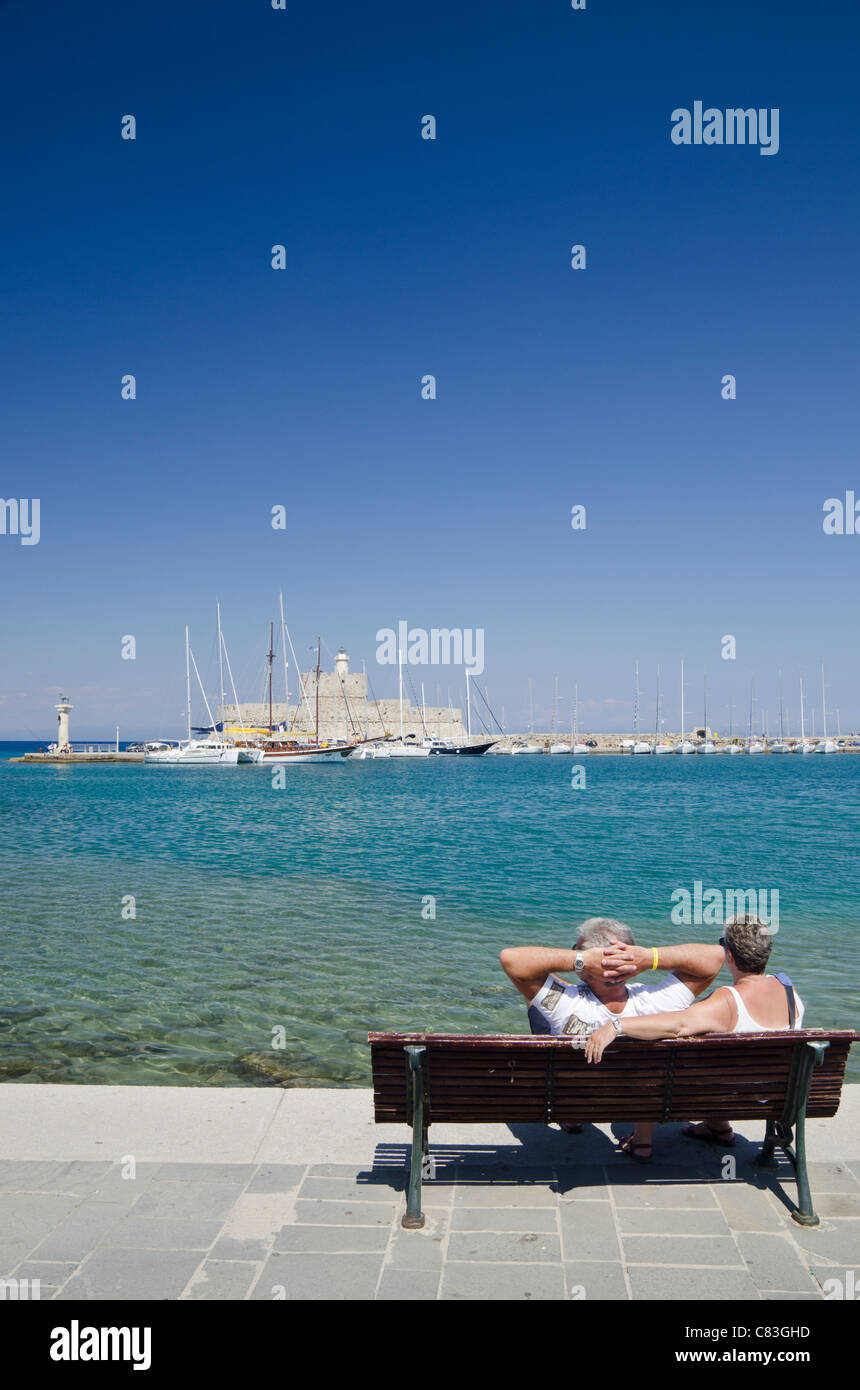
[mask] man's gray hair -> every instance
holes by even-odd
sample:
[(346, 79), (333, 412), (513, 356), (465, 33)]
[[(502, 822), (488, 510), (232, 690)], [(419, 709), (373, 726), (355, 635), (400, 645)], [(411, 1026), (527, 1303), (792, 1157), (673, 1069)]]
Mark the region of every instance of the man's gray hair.
[(607, 946), (613, 939), (629, 944), (634, 944), (634, 937), (631, 928), (626, 924), (617, 920), (603, 917), (588, 918), (581, 926), (577, 940), (581, 943), (581, 948), (586, 949), (595, 946)]

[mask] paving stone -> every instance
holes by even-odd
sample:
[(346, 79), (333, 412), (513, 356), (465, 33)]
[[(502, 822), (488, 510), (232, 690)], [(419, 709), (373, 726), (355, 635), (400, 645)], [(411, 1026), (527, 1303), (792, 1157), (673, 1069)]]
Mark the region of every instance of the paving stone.
[(356, 1165), (329, 1163), (312, 1165), (305, 1170), (309, 1176), (317, 1177), (344, 1178), (356, 1178), (358, 1173), (369, 1174), (382, 1171), (384, 1172), (402, 1170), (402, 1165), (384, 1165), (370, 1169), (356, 1169)]
[(650, 1206), (665, 1209), (692, 1210), (714, 1209), (717, 1205), (711, 1186), (707, 1184), (695, 1184), (689, 1185), (674, 1183), (660, 1186), (652, 1182), (613, 1184), (613, 1196), (616, 1207)]
[(12, 1242), (6, 1241), (0, 1245), (0, 1278), (12, 1277), (18, 1265), (27, 1257), (31, 1249), (31, 1242), (28, 1236)]
[(623, 1235), (622, 1240), (625, 1262), (629, 1264), (646, 1264), (676, 1266), (683, 1265), (717, 1267), (742, 1267), (742, 1261), (737, 1247), (732, 1237), (710, 1236), (701, 1236), (695, 1234), (687, 1236), (633, 1235)]
[(459, 1206), (478, 1207), (498, 1206), (503, 1207), (556, 1207), (558, 1200), (556, 1193), (551, 1190), (548, 1184), (519, 1186), (500, 1182), (491, 1184), (474, 1184), (460, 1180), (454, 1189), (453, 1204), (455, 1208)]
[(79, 1205), (80, 1198), (56, 1194), (3, 1192), (0, 1196), (0, 1229), (4, 1244), (13, 1246), (20, 1242), (28, 1244), (31, 1249), (51, 1231)]
[(389, 1227), (400, 1208), (400, 1203), (386, 1202), (341, 1202), (318, 1199), (302, 1200), (296, 1200), (296, 1220), (303, 1223), (310, 1222), (322, 1225), (381, 1225)]
[(758, 1301), (758, 1291), (746, 1270), (715, 1269), (663, 1266), (635, 1266), (627, 1267), (634, 1300), (663, 1301)]
[(374, 1298), (382, 1264), (382, 1254), (316, 1254), (283, 1252), (272, 1254), (265, 1264), (257, 1284), (251, 1294), (252, 1300), (261, 1301), (284, 1298), (288, 1301), (339, 1301), (356, 1299), (365, 1300)]
[(448, 1230), (448, 1214), (438, 1211), (432, 1214), (425, 1211), (426, 1223), (421, 1230), (407, 1230), (401, 1227), (397, 1228), (388, 1249), (386, 1267), (415, 1271), (437, 1270), (442, 1266), (444, 1241)]
[(83, 1179), (75, 1182), (75, 1188), (79, 1189), (85, 1186), (84, 1196), (100, 1202), (120, 1202), (131, 1208), (142, 1194), (148, 1190), (159, 1164), (136, 1164), (134, 1177), (123, 1177), (124, 1169), (122, 1165), (112, 1165), (108, 1173), (91, 1181)]
[(737, 1237), (737, 1243), (756, 1288), (780, 1290), (810, 1290), (811, 1278), (806, 1264), (802, 1263), (788, 1236), (751, 1233), (740, 1233)]
[[(546, 1186), (555, 1181), (556, 1165), (549, 1162), (542, 1164), (521, 1164), (506, 1162), (498, 1157), (491, 1163), (487, 1163), (485, 1153), (478, 1159), (459, 1158), (454, 1165), (459, 1181), (471, 1183), (499, 1183), (517, 1186)], [(436, 1155), (437, 1167), (440, 1158)]]
[(619, 1262), (590, 1261), (586, 1262), (565, 1261), (564, 1270), (567, 1287), (567, 1297), (576, 1299), (584, 1297), (585, 1301), (606, 1300), (629, 1301), (630, 1297), (624, 1275), (624, 1266)]
[(39, 1260), (79, 1262), (92, 1252), (96, 1246), (120, 1220), (126, 1216), (128, 1208), (124, 1203), (104, 1202), (86, 1200), (81, 1203), (44, 1239), (34, 1248), (33, 1257)]
[(557, 1234), (558, 1220), (556, 1211), (550, 1208), (514, 1208), (488, 1207), (472, 1208), (460, 1205), (452, 1210), (451, 1231), (527, 1231)]
[(176, 1180), (151, 1185), (141, 1195), (134, 1208), (134, 1215), (172, 1219), (200, 1219), (225, 1221), (239, 1194), (235, 1184), (209, 1183), (198, 1180), (185, 1182)]
[(847, 1192), (857, 1195), (860, 1191), (860, 1183), (847, 1163), (839, 1162), (808, 1162), (807, 1168), (810, 1185), (814, 1199), (817, 1194)]
[(584, 1165), (580, 1167), (560, 1167), (557, 1171), (557, 1177), (553, 1186), (559, 1197), (565, 1201), (577, 1200), (582, 1201), (610, 1201), (610, 1191), (606, 1181), (605, 1172), (602, 1167)]
[(220, 1233), (223, 1223), (219, 1221), (191, 1220), (146, 1217), (132, 1213), (113, 1227), (100, 1243), (102, 1246), (147, 1249), (208, 1250)]
[(261, 1165), (249, 1182), (246, 1189), (246, 1193), (273, 1193), (290, 1192), (297, 1188), (308, 1170), (300, 1165)]
[(749, 1231), (774, 1232), (784, 1230), (785, 1220), (776, 1206), (767, 1188), (757, 1188), (741, 1183), (715, 1183), (713, 1188), (719, 1206), (734, 1231)]
[(171, 1163), (167, 1162), (160, 1165), (154, 1175), (154, 1181), (159, 1182), (171, 1181), (234, 1184), (244, 1187), (257, 1170), (255, 1164), (207, 1163)]
[(446, 1263), (442, 1276), (440, 1296), (444, 1300), (535, 1300), (561, 1300), (566, 1298), (564, 1275), (560, 1265), (479, 1263)]
[(37, 1192), (42, 1190), (41, 1184), (54, 1178), (65, 1165), (61, 1162), (43, 1161), (1, 1160), (0, 1165), (0, 1191)]
[(242, 1300), (246, 1299), (261, 1267), (258, 1263), (234, 1261), (220, 1261), (208, 1259), (187, 1286), (182, 1296), (183, 1300), (193, 1301), (214, 1300)]
[(620, 1256), (616, 1224), (611, 1206), (603, 1203), (568, 1203), (559, 1208), (565, 1261), (618, 1261)]
[(816, 1292), (796, 1291), (781, 1291), (763, 1290), (760, 1295), (763, 1300), (768, 1301), (822, 1301), (822, 1295)]
[(42, 1175), (33, 1190), (71, 1195), (89, 1196), (109, 1175), (116, 1165), (106, 1162), (69, 1161), (55, 1165), (39, 1165), (40, 1167), (47, 1166), (56, 1170)]
[(379, 1301), (431, 1301), (437, 1298), (440, 1282), (440, 1271), (424, 1271), (386, 1267), (383, 1272), (376, 1296)]
[(825, 1223), (818, 1227), (802, 1227), (792, 1221), (791, 1226), (794, 1239), (810, 1256), (838, 1264), (849, 1265), (853, 1262), (860, 1269), (860, 1222), (849, 1218)]
[(18, 1266), (15, 1276), (18, 1279), (39, 1279), (42, 1289), (55, 1289), (61, 1287), (77, 1268), (77, 1262), (55, 1262), (31, 1260), (25, 1262)]
[(625, 1234), (690, 1235), (706, 1236), (731, 1234), (730, 1227), (721, 1211), (701, 1210), (695, 1209), (687, 1211), (649, 1207), (618, 1208), (617, 1221), (620, 1231)]
[(389, 1226), (323, 1226), (309, 1223), (285, 1226), (275, 1239), (273, 1253), (290, 1252), (310, 1252), (325, 1253), (338, 1251), (348, 1253), (385, 1252), (390, 1236)]
[(860, 1189), (857, 1195), (848, 1192), (838, 1193), (813, 1193), (813, 1203), (816, 1213), (822, 1218), (860, 1217)]
[(475, 1232), (471, 1233), (452, 1233), (449, 1239), (447, 1261), (475, 1261), (480, 1262), (503, 1261), (532, 1262), (559, 1262), (561, 1257), (559, 1236), (530, 1232)]
[(360, 1184), (348, 1179), (324, 1178), (305, 1178), (299, 1190), (299, 1198), (304, 1199), (320, 1198), (350, 1203), (378, 1201), (385, 1202), (399, 1201), (403, 1188), (392, 1188), (389, 1184), (375, 1183)]
[(209, 1253), (209, 1258), (221, 1261), (237, 1260), (247, 1262), (261, 1262), (270, 1254), (271, 1240), (255, 1239), (243, 1239), (222, 1235), (215, 1243)]
[(57, 1301), (83, 1300), (155, 1300), (178, 1299), (202, 1259), (199, 1252), (104, 1248), (99, 1248), (56, 1296)]
[(828, 1301), (857, 1301), (860, 1289), (860, 1259), (854, 1266), (843, 1266), (824, 1264), (810, 1257), (810, 1273), (817, 1286), (819, 1286), (823, 1298)]

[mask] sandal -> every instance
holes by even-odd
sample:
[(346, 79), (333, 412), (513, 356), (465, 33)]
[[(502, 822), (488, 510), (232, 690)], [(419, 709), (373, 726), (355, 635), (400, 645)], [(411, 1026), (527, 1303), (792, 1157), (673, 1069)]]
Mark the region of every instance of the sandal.
[(632, 1133), (623, 1137), (619, 1142), (618, 1147), (621, 1152), (626, 1154), (642, 1165), (652, 1162), (652, 1144), (643, 1142), (634, 1142), (634, 1137)]
[(713, 1129), (705, 1120), (697, 1124), (690, 1124), (683, 1126), (681, 1133), (685, 1137), (724, 1147), (731, 1147), (735, 1145), (735, 1136), (730, 1124), (725, 1125), (721, 1131)]

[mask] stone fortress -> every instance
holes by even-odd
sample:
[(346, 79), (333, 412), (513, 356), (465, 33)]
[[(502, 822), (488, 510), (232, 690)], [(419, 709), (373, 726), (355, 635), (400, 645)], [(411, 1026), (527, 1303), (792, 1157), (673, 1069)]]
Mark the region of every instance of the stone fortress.
[[(347, 652), (342, 647), (336, 655), (334, 672), (319, 672), (319, 732), (322, 741), (346, 740), (382, 737), (387, 733), (397, 737), (400, 732), (400, 703), (397, 698), (374, 701), (369, 695), (366, 673), (349, 673)], [(403, 707), (403, 734), (422, 738), (426, 733), (443, 739), (468, 740), (460, 708), (425, 705), (423, 723), (421, 709), (410, 704), (404, 694)], [(317, 689), (317, 674), (315, 670), (301, 674), (302, 698), (288, 706), (273, 699), (272, 718), (275, 728), (283, 722), (297, 734), (313, 734), (315, 726)], [(228, 727), (269, 728), (269, 703), (242, 702), (241, 706), (226, 703), (217, 716)]]

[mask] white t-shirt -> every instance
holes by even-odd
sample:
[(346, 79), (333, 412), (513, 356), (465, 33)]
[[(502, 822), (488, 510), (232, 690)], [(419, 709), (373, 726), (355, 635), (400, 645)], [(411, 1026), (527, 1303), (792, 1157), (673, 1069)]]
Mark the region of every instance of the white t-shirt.
[(685, 1009), (696, 1001), (693, 992), (673, 974), (667, 973), (660, 983), (651, 986), (639, 984), (627, 984), (628, 999), (620, 1015), (615, 1015), (597, 999), (588, 986), (568, 983), (556, 976), (549, 975), (545, 983), (530, 1002), (529, 1008), (534, 1007), (548, 1024), (550, 1033), (569, 1036), (586, 1036), (603, 1024), (618, 1016), (638, 1016)]

